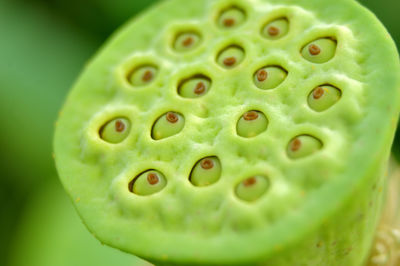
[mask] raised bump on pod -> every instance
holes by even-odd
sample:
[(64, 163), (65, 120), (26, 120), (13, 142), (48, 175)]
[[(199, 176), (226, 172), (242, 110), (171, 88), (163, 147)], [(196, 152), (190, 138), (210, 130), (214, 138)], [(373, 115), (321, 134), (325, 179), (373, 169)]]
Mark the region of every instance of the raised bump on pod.
[(242, 115), (240, 119), (238, 120), (237, 125), (237, 134), (242, 137), (249, 138), (254, 137), (260, 134), (266, 130), (268, 126), (268, 120), (264, 114), (262, 112), (252, 110), (254, 111), (249, 111)]
[(200, 35), (195, 32), (183, 32), (185, 33), (180, 33), (176, 38), (174, 44), (174, 49), (179, 52), (184, 52), (192, 50), (196, 48), (200, 43), (201, 39)]
[(122, 142), (129, 135), (130, 129), (130, 121), (126, 118), (116, 118), (114, 119), (109, 121), (104, 125), (103, 125), (99, 131), (100, 138), (107, 142), (115, 144)]
[(185, 120), (183, 116), (181, 114), (174, 112), (167, 112), (167, 113), (158, 118), (156, 122), (154, 124), (152, 130), (152, 138), (156, 140), (164, 139), (165, 138), (178, 134), (183, 128), (185, 124)]
[(141, 196), (145, 196), (150, 195), (156, 193), (160, 191), (166, 186), (167, 182), (164, 175), (158, 171), (154, 170), (149, 170), (147, 171), (142, 173), (134, 179), (129, 183), (129, 189), (131, 192)]
[(292, 159), (296, 159), (305, 157), (313, 154), (321, 149), (323, 145), (321, 141), (318, 139), (312, 136), (308, 135), (299, 135), (292, 139), (289, 143), (287, 148), (287, 152), (288, 156)]
[(197, 162), (193, 168), (193, 169), (190, 176), (190, 182), (195, 186), (201, 187), (206, 186), (208, 186), (215, 183), (220, 179), (222, 168), (221, 169), (221, 164), (218, 158), (214, 156), (210, 157), (208, 157), (204, 158)]
[(270, 186), (270, 182), (268, 178), (265, 176), (261, 175), (257, 175), (245, 179), (236, 186), (235, 191), (236, 196), (242, 200), (249, 202), (253, 202), (253, 201), (257, 200), (264, 195)]
[(203, 75), (198, 75), (200, 76), (195, 76), (186, 80), (185, 80), (179, 85), (178, 90), (178, 94), (185, 98), (196, 98), (201, 97), (208, 93), (209, 90), (211, 86), (211, 80)]
[(283, 37), (288, 33), (289, 29), (289, 22), (287, 18), (281, 18), (270, 22), (265, 25), (262, 30), (262, 35), (266, 38), (271, 40), (275, 40), (279, 39)]
[(257, 87), (264, 90), (273, 89), (277, 87), (286, 79), (287, 75), (287, 70), (286, 72), (283, 68), (276, 66), (269, 66), (259, 69), (254, 75), (254, 82)]
[(155, 66), (149, 65), (144, 65), (134, 69), (128, 76), (128, 80), (131, 85), (137, 87), (144, 86), (150, 84), (156, 77), (158, 70)]
[(246, 17), (245, 12), (241, 9), (237, 7), (231, 7), (221, 12), (218, 20), (218, 24), (220, 28), (229, 29), (237, 27), (242, 24), (244, 23)]
[(309, 94), (308, 99), (308, 103), (311, 109), (312, 109), (318, 112), (321, 112), (326, 110), (332, 106), (337, 102), (338, 102), (341, 97), (341, 91), (337, 88), (330, 85), (323, 85), (316, 88)]
[(303, 57), (310, 62), (319, 64), (328, 62), (330, 60), (335, 56), (337, 46), (337, 42), (334, 40), (330, 38), (323, 38), (313, 41), (310, 43), (303, 47), (301, 52)]
[(217, 59), (218, 64), (227, 69), (230, 69), (235, 67), (239, 65), (244, 59), (245, 53), (243, 49), (241, 47), (233, 45), (226, 48), (219, 53)]

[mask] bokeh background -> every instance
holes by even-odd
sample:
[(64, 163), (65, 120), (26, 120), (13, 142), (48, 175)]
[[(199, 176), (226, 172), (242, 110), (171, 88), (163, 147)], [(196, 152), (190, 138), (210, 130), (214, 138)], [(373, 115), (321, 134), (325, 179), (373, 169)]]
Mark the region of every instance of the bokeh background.
[[(54, 124), (63, 101), (69, 89), (86, 63), (113, 31), (136, 14), (156, 3), (156, 0), (0, 0), (0, 214), (0, 265), (11, 266), (102, 266), (115, 265), (122, 266), (149, 265), (135, 257), (102, 245), (85, 229), (58, 180), (52, 157), (52, 140)], [(360, 0), (360, 2), (372, 10), (384, 24), (400, 48), (400, 0)], [(400, 133), (398, 135), (392, 150), (400, 158)]]

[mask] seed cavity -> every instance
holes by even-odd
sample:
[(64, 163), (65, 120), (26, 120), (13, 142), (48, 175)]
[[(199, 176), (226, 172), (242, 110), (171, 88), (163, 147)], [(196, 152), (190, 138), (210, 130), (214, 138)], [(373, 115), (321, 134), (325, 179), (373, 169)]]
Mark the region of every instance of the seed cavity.
[(175, 112), (170, 111), (158, 118), (156, 122), (154, 124), (152, 130), (152, 134), (151, 134), (153, 139), (158, 140), (170, 137), (179, 133), (183, 128), (185, 124), (185, 120), (183, 116), (183, 115), (180, 114)]
[(309, 107), (315, 111), (320, 112), (327, 110), (340, 100), (342, 94), (341, 90), (331, 85), (321, 85), (316, 88), (312, 91), (311, 92), (308, 97), (308, 103)]
[(187, 52), (193, 50), (199, 46), (201, 42), (201, 35), (198, 33), (193, 31), (191, 32), (185, 32), (178, 34), (175, 40), (173, 47), (175, 51), (180, 52)]
[(263, 175), (257, 175), (255, 176), (249, 177), (245, 179), (238, 184), (235, 189), (235, 193), (237, 197), (244, 201), (249, 202), (253, 202), (261, 198), (266, 192), (269, 188), (270, 187), (270, 183), (269, 178)]
[(335, 39), (331, 38), (321, 38), (316, 40), (315, 40), (303, 47), (301, 53), (304, 58), (309, 61), (313, 63), (320, 64), (325, 63), (331, 60), (335, 55), (336, 54), (337, 42)]
[(287, 153), (290, 159), (297, 159), (309, 156), (315, 153), (321, 149), (323, 145), (321, 141), (315, 137), (314, 137), (310, 135), (299, 135), (292, 139), (289, 143), (287, 149)]
[(160, 191), (166, 186), (167, 182), (167, 181), (164, 175), (160, 172), (156, 170), (148, 170), (144, 172), (135, 177), (128, 185), (128, 187), (129, 191), (135, 194), (142, 196), (147, 196), (153, 194), (154, 194)]
[(154, 80), (156, 76), (158, 71), (157, 67), (156, 67), (152, 65), (143, 65), (133, 69), (128, 75), (128, 81), (132, 86), (137, 87), (145, 86), (149, 84)]
[(217, 59), (218, 64), (224, 68), (229, 69), (233, 68), (239, 65), (244, 59), (245, 54), (244, 50), (240, 47), (235, 45), (228, 47), (224, 49), (218, 54)]
[(198, 98), (203, 96), (207, 94), (210, 89), (211, 85), (211, 79), (203, 75), (196, 75), (188, 79), (182, 81), (178, 87), (178, 94), (183, 97), (186, 98)]
[(102, 126), (99, 131), (100, 138), (107, 142), (115, 144), (119, 143), (126, 139), (126, 138), (129, 134), (130, 130), (130, 121), (126, 118), (116, 118), (114, 119), (109, 121)]
[(215, 183), (220, 179), (222, 170), (220, 160), (215, 156), (211, 156), (202, 159), (197, 162), (193, 168), (189, 179), (191, 183), (195, 186), (202, 187), (211, 185)]
[(268, 126), (268, 120), (264, 114), (262, 112), (253, 110), (245, 113), (240, 118), (237, 123), (237, 134), (242, 137), (247, 138), (251, 138), (256, 136), (260, 134), (266, 130)]
[(246, 18), (246, 15), (243, 9), (233, 6), (222, 11), (219, 16), (218, 21), (218, 26), (223, 29), (230, 29), (235, 28), (243, 24)]
[(261, 32), (262, 36), (268, 39), (273, 40), (277, 40), (283, 37), (288, 34), (289, 28), (289, 20), (286, 18), (281, 18), (274, 20), (267, 23), (263, 28)]
[(253, 79), (255, 84), (259, 89), (266, 90), (273, 89), (277, 87), (286, 80), (288, 73), (286, 70), (279, 66), (267, 66), (258, 70), (254, 73), (254, 77)]

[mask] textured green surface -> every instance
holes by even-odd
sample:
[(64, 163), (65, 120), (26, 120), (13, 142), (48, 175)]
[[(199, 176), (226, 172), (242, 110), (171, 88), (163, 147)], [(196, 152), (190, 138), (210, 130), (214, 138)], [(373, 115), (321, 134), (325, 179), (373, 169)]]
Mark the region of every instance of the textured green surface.
[[(218, 15), (232, 4), (227, 1), (194, 1), (170, 0), (149, 11), (119, 32), (90, 64), (71, 93), (60, 117), (55, 139), (56, 161), (64, 185), (74, 200), (79, 199), (76, 205), (88, 228), (105, 243), (161, 263), (200, 265), (214, 264), (325, 265), (360, 265), (366, 256), (376, 222), (381, 198), (378, 187), (384, 185), (380, 178), (387, 159), (399, 112), (399, 65), (397, 53), (389, 35), (375, 18), (355, 2), (346, 0), (331, 1), (234, 1), (246, 12), (246, 21), (238, 27), (228, 29), (218, 26)], [(219, 182), (207, 187), (194, 187), (189, 180), (190, 173), (197, 160), (212, 155), (220, 159), (222, 171)], [(162, 191), (146, 198), (129, 192), (128, 185), (134, 177), (150, 168), (163, 172), (168, 184)], [(132, 123), (132, 132), (122, 144), (110, 145), (99, 140), (98, 129), (103, 121), (117, 115), (129, 118)], [(242, 138), (236, 134), (237, 121), (248, 109), (264, 112), (270, 124), (265, 132), (251, 139)], [(185, 118), (185, 126), (178, 134), (157, 141), (151, 138), (151, 127), (159, 117), (169, 111), (180, 112)], [(343, 92), (341, 99), (329, 109), (319, 113), (309, 108), (307, 101), (312, 89), (325, 84), (332, 84)], [(235, 188), (244, 178), (267, 175), (271, 185), (262, 197), (250, 204), (236, 197)], [(182, 80), (199, 74), (209, 77), (214, 86), (203, 98), (183, 99), (176, 90)], [(286, 151), (290, 141), (297, 135), (310, 135), (320, 139), (323, 145), (321, 150), (298, 160), (291, 160)], [(254, 85), (254, 72), (267, 65), (279, 66), (288, 72), (287, 79), (274, 89), (262, 91)], [(301, 51), (307, 44), (322, 38), (329, 38), (338, 41), (333, 57), (314, 64), (303, 57)], [(158, 77), (146, 88), (133, 88), (126, 79), (126, 73), (144, 63), (156, 65), (159, 69)], [(176, 33), (184, 30), (194, 30), (202, 35), (202, 43), (190, 52), (182, 54), (172, 50)], [(290, 30), (280, 40), (268, 40), (261, 35), (262, 26), (279, 17), (287, 17)], [(220, 57), (227, 47), (241, 47), (242, 53), (232, 53), (227, 57), (244, 58), (228, 68)]]

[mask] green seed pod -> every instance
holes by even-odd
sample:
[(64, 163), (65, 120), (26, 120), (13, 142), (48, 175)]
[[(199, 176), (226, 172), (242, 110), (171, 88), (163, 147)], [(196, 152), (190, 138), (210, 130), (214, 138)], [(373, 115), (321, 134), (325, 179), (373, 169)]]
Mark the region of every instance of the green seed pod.
[(151, 83), (156, 77), (158, 71), (156, 67), (154, 66), (147, 65), (145, 66), (141, 66), (137, 68), (134, 69), (128, 76), (128, 80), (131, 85), (135, 87), (139, 87), (147, 85)]
[(196, 48), (200, 43), (201, 39), (200, 35), (194, 32), (185, 32), (187, 33), (182, 33), (178, 35), (174, 43), (174, 49), (178, 52), (184, 52), (192, 50)]
[(237, 134), (242, 137), (249, 138), (255, 137), (256, 136), (260, 134), (266, 130), (268, 126), (268, 121), (266, 117), (262, 112), (258, 111), (249, 111), (242, 115), (237, 124)]
[(265, 194), (268, 189), (270, 185), (270, 183), (267, 177), (261, 175), (257, 175), (257, 176), (250, 177), (244, 180), (237, 185), (235, 190), (236, 196), (242, 200), (249, 202), (252, 202), (257, 200)]
[(211, 80), (208, 78), (204, 76), (196, 76), (186, 80), (179, 86), (178, 91), (179, 95), (180, 95), (185, 98), (196, 98), (201, 97), (207, 94), (211, 86)]
[(335, 55), (336, 52), (337, 42), (329, 38), (321, 38), (310, 43), (305, 46), (304, 47), (301, 52), (303, 57), (310, 62), (320, 64), (325, 63), (332, 59)]
[(287, 148), (287, 152), (288, 156), (292, 159), (297, 159), (309, 156), (321, 149), (323, 145), (321, 141), (314, 137), (309, 135), (300, 135), (291, 140)]
[(128, 119), (124, 118), (117, 118), (108, 122), (101, 128), (99, 132), (101, 139), (102, 139), (107, 142), (115, 144), (118, 143), (122, 142), (129, 134), (130, 130), (130, 123)]
[(227, 29), (232, 29), (237, 27), (244, 23), (244, 22), (246, 18), (245, 12), (241, 9), (236, 7), (231, 7), (231, 8), (224, 10), (220, 15), (218, 21), (218, 25), (220, 28)]
[(244, 60), (245, 54), (244, 50), (241, 47), (237, 46), (230, 46), (218, 54), (217, 61), (219, 65), (225, 68), (229, 69), (233, 68), (237, 66)]
[(211, 185), (215, 183), (220, 179), (221, 173), (221, 166), (220, 162), (218, 158), (214, 156), (215, 157), (208, 157), (204, 158), (197, 162), (192, 171), (190, 176), (190, 180), (193, 185), (200, 187), (207, 186)]
[(185, 124), (185, 120), (183, 116), (181, 114), (173, 112), (168, 112), (159, 118), (155, 123), (152, 129), (152, 138), (156, 140), (164, 139), (177, 134), (182, 130)]
[(163, 174), (158, 171), (154, 170), (150, 170), (141, 174), (134, 179), (129, 183), (129, 191), (138, 195), (143, 196), (147, 196), (156, 193), (160, 191), (166, 186), (167, 182)]
[(264, 27), (262, 30), (262, 35), (266, 38), (271, 40), (275, 40), (279, 39), (283, 37), (288, 33), (289, 29), (289, 22), (287, 18), (281, 18), (270, 22), (266, 25)]
[(258, 70), (254, 75), (254, 82), (257, 87), (264, 90), (273, 89), (280, 85), (286, 78), (287, 76), (287, 72), (283, 69), (281, 67), (273, 66), (269, 66)]
[(308, 98), (309, 107), (318, 112), (321, 112), (326, 110), (336, 103), (340, 99), (341, 95), (341, 91), (337, 88), (329, 85), (324, 85), (316, 88), (311, 92)]

